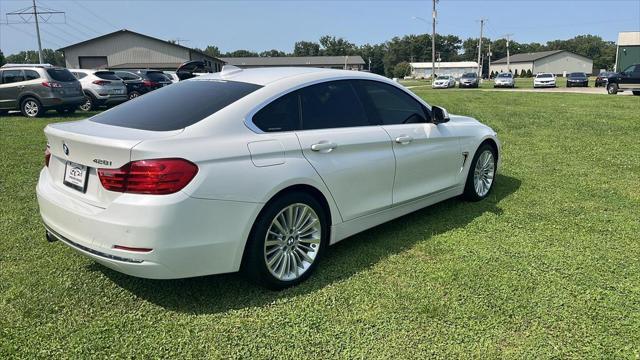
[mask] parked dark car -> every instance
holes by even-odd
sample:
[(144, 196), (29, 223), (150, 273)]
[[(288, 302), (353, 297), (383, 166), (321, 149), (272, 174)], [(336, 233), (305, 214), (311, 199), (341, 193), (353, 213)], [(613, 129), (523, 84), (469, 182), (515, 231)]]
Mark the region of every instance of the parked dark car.
[(608, 77), (615, 74), (614, 72), (600, 72), (602, 73), (598, 74), (595, 80), (595, 87), (599, 87), (601, 86), (606, 87)]
[(566, 87), (588, 87), (588, 77), (586, 73), (580, 72), (573, 72), (568, 75), (566, 83)]
[(139, 70), (134, 69), (132, 70), (115, 70), (114, 73), (126, 83), (129, 100), (167, 85), (173, 84), (168, 76), (161, 71), (157, 70)]
[(461, 77), (459, 81), (459, 88), (478, 88), (479, 84), (478, 74), (474, 73), (470, 72), (471, 73), (464, 73)]
[(50, 109), (54, 109), (61, 113), (72, 113), (86, 100), (80, 83), (67, 69), (53, 66), (48, 64), (6, 64), (0, 68), (0, 114), (13, 110), (20, 110), (25, 117), (39, 117)]
[(633, 95), (640, 96), (640, 64), (635, 64), (628, 67), (623, 71), (619, 73), (615, 73), (607, 79), (607, 92), (613, 95), (618, 92), (627, 91), (632, 91)]

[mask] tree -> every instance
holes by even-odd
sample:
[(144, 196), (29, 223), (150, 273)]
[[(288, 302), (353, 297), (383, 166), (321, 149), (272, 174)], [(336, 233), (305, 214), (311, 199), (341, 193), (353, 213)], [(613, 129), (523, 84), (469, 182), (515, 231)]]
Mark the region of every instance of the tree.
[(320, 51), (322, 55), (329, 56), (338, 56), (355, 55), (357, 49), (355, 45), (342, 38), (337, 38), (334, 36), (325, 35), (320, 38), (319, 41), (322, 48)]
[(394, 66), (393, 73), (394, 77), (399, 78), (403, 78), (411, 74), (411, 65), (407, 62), (400, 62)]
[(0, 52), (0, 66), (4, 65), (6, 62), (4, 55), (1, 49)]
[(293, 56), (320, 56), (320, 44), (314, 42), (304, 41), (295, 42)]
[(201, 52), (203, 52), (208, 55), (213, 57), (217, 57), (221, 56), (221, 53), (218, 47), (213, 45), (209, 45)]
[[(33, 50), (29, 50), (27, 51), (22, 51), (16, 54), (12, 54), (7, 56), (5, 61), (8, 63), (39, 63), (39, 56), (37, 51)], [(65, 66), (65, 61), (62, 52), (56, 51), (52, 49), (43, 49), (43, 61), (52, 65), (59, 66)]]
[(360, 46), (357, 50), (357, 55), (361, 56), (365, 62), (365, 69), (369, 69), (369, 60), (371, 60), (371, 66), (370, 71), (377, 74), (384, 75), (384, 58), (386, 51), (385, 46), (381, 44), (371, 45), (367, 44)]
[(265, 51), (264, 51), (259, 54), (260, 57), (283, 57), (288, 55), (285, 52), (274, 49), (271, 50)]
[(518, 77), (518, 71), (519, 70), (515, 69), (513, 75), (514, 78)]
[(528, 69), (526, 73), (526, 77), (531, 78), (533, 75), (531, 69)]
[(224, 54), (224, 57), (259, 57), (258, 53), (252, 51), (246, 50), (240, 49), (242, 50), (236, 50), (232, 52), (228, 52)]

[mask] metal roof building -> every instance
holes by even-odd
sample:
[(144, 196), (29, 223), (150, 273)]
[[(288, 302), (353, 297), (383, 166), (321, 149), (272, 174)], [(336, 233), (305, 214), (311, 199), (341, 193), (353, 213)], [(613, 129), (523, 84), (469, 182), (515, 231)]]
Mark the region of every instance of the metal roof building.
[[(472, 72), (477, 73), (478, 69), (478, 63), (471, 61), (463, 61), (459, 62), (435, 62), (436, 69), (435, 71), (436, 75), (451, 75), (457, 78), (461, 77), (465, 73)], [(432, 71), (432, 62), (416, 62), (410, 63), (411, 69), (411, 76), (414, 78), (427, 78), (431, 77)]]
[(507, 57), (491, 62), (491, 67), (489, 71), (498, 73), (510, 71), (519, 74), (530, 70), (533, 74), (545, 72), (561, 75), (566, 73), (575, 72), (584, 72), (588, 74), (592, 73), (593, 63), (592, 59), (564, 50), (553, 50), (540, 52), (515, 54), (510, 56), (509, 66), (507, 66)]
[(221, 57), (220, 59), (229, 65), (233, 65), (242, 68), (271, 67), (281, 66), (304, 67), (312, 67), (357, 70), (363, 70), (365, 63), (361, 56), (356, 55), (354, 56), (310, 56), (298, 57), (294, 56), (272, 57)]
[(633, 32), (620, 32), (618, 35), (615, 71), (622, 71), (631, 65), (640, 63), (640, 32), (637, 31)]
[(200, 51), (125, 29), (123, 29), (58, 49), (64, 53), (66, 67), (71, 68), (96, 69), (101, 68), (115, 69), (138, 68), (150, 68), (162, 70), (175, 70), (182, 63), (192, 60), (204, 60), (214, 72), (219, 71), (224, 63), (219, 59), (208, 55)]

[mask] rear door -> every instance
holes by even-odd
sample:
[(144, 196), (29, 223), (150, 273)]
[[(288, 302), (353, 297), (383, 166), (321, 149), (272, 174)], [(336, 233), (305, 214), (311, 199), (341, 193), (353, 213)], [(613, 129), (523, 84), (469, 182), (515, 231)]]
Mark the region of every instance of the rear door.
[(23, 70), (17, 69), (6, 69), (1, 72), (0, 91), (0, 108), (5, 109), (13, 109), (18, 107), (17, 99), (24, 86), (24, 75)]
[(369, 122), (351, 81), (342, 80), (317, 84), (299, 90), (302, 120), (302, 130), (296, 132), (305, 156), (326, 184), (339, 208), (343, 220), (347, 221), (382, 209), (392, 204), (392, 192), (395, 167), (395, 161), (389, 136), (382, 128)]
[(458, 138), (451, 133), (445, 124), (435, 125), (428, 120), (430, 116), (427, 110), (421, 103), (405, 92), (392, 85), (376, 81), (362, 80), (357, 82), (360, 93), (370, 117), (377, 118), (383, 128), (389, 135), (393, 142), (393, 149), (396, 160), (396, 170), (393, 191), (393, 203), (397, 204), (428, 195), (453, 187), (456, 183), (456, 176), (459, 170), (462, 159)]

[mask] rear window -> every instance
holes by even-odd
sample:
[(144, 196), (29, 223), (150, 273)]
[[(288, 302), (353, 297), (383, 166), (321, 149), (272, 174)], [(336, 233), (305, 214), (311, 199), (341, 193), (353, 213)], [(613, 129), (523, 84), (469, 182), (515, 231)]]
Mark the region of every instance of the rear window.
[(179, 82), (174, 85), (165, 87), (117, 106), (108, 111), (98, 114), (90, 119), (95, 122), (110, 125), (152, 131), (168, 131), (181, 129), (194, 124), (213, 114), (236, 101), (260, 88), (260, 85), (231, 81), (209, 81), (195, 80)]
[(511, 78), (512, 76), (512, 74), (508, 73), (500, 73), (498, 76), (498, 77), (503, 78)]
[(552, 74), (541, 74), (537, 75), (537, 78), (551, 78), (553, 77)]
[(146, 73), (146, 75), (149, 80), (157, 82), (166, 81), (170, 79), (164, 74), (165, 73), (160, 72), (150, 72)]
[(122, 80), (117, 76), (116, 76), (114, 72), (106, 71), (102, 71), (100, 72), (96, 72), (94, 75), (102, 79), (107, 80)]
[(570, 77), (579, 78), (586, 78), (586, 74), (584, 73), (572, 73), (568, 76)]
[(474, 78), (478, 75), (475, 73), (466, 73), (462, 75), (462, 78)]
[(63, 82), (70, 82), (78, 80), (71, 74), (71, 72), (66, 69), (47, 69), (46, 71), (53, 80)]

